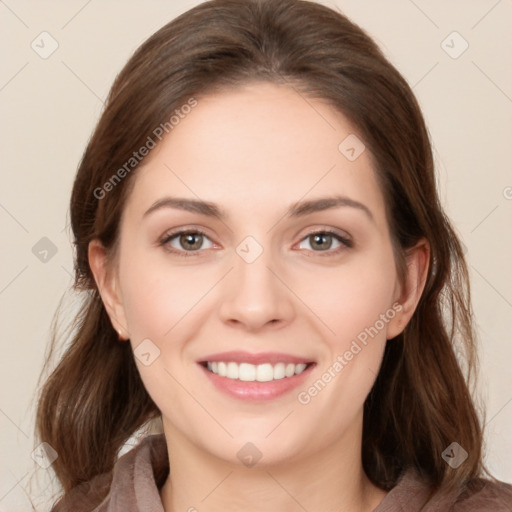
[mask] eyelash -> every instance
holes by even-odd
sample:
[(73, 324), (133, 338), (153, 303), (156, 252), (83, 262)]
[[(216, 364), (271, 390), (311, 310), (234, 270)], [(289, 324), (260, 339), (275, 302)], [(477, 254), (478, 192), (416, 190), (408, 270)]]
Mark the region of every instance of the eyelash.
[[(301, 242), (315, 235), (330, 235), (343, 245), (335, 250), (315, 251), (309, 251), (311, 252), (318, 253), (313, 256), (327, 257), (336, 255), (346, 249), (353, 247), (353, 242), (349, 239), (329, 229), (310, 232), (299, 241)], [(160, 240), (160, 245), (165, 247), (166, 250), (181, 257), (192, 257), (197, 255), (202, 250), (189, 251), (173, 249), (168, 245), (170, 241), (179, 236), (186, 234), (196, 234), (209, 238), (205, 232), (199, 229), (190, 229), (188, 230), (181, 230), (168, 233)], [(312, 255), (307, 255), (308, 257), (312, 257)]]

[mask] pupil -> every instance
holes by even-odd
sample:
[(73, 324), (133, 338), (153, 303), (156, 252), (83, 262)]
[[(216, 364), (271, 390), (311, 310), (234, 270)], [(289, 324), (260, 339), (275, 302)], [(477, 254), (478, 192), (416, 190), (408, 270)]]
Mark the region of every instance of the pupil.
[(317, 235), (319, 234), (315, 235), (314, 236), (314, 244), (318, 244), (319, 241), (320, 243), (319, 247), (322, 248), (326, 248), (324, 247), (330, 248), (330, 243), (325, 244), (321, 244), (321, 240), (325, 240), (327, 238), (331, 236), (326, 234), (322, 235)]
[[(198, 249), (201, 245), (201, 238), (200, 240), (201, 235), (197, 234), (190, 233), (188, 234), (183, 235), (183, 240), (185, 241), (185, 245), (189, 244), (189, 248), (193, 248)], [(198, 243), (197, 240), (194, 244), (194, 237), (198, 237), (200, 241)]]

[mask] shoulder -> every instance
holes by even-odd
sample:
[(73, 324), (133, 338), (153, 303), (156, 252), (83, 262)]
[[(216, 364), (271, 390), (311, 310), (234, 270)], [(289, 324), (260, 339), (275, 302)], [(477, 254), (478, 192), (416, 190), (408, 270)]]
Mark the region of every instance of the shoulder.
[(480, 478), (472, 481), (467, 485), (465, 489), (458, 497), (454, 505), (453, 512), (491, 511), (496, 512), (508, 512), (512, 511), (512, 485), (499, 481)]
[(132, 449), (119, 458), (111, 472), (97, 475), (88, 482), (83, 483), (73, 489), (59, 500), (53, 507), (51, 512), (108, 512), (120, 510), (127, 512), (137, 512), (141, 510), (157, 510), (161, 503), (159, 495), (159, 488), (163, 483), (168, 471), (168, 458), (164, 434), (146, 436)]
[(411, 469), (404, 473), (395, 487), (391, 489), (384, 499), (374, 512), (482, 512), (508, 512), (512, 511), (512, 485), (499, 481), (477, 478), (468, 483), (459, 493), (448, 495), (433, 491), (426, 478), (422, 477), (417, 471)]

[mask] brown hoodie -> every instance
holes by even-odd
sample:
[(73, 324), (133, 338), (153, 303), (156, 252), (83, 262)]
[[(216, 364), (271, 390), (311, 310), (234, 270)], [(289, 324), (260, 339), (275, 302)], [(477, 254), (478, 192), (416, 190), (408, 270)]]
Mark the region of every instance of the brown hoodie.
[[(167, 477), (168, 471), (167, 449), (164, 434), (147, 436), (134, 448), (118, 460), (112, 473), (99, 475), (87, 483), (76, 487), (69, 495), (54, 506), (51, 512), (164, 512), (159, 492)], [(446, 498), (435, 495), (428, 500), (429, 486), (421, 479), (417, 473), (411, 470), (405, 473), (394, 488), (385, 497), (373, 512), (512, 512), (512, 485), (480, 479), (474, 481), (471, 490), (467, 489), (457, 497)]]

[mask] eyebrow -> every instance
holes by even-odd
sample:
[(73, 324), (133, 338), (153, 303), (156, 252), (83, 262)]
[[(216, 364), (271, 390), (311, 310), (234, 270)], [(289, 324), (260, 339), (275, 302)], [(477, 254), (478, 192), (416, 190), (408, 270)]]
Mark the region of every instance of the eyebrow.
[[(375, 222), (374, 216), (368, 207), (360, 202), (344, 196), (333, 196), (329, 197), (323, 197), (311, 200), (297, 202), (290, 205), (283, 217), (298, 218), (314, 213), (340, 207), (349, 207), (357, 209), (365, 213), (369, 220)], [(197, 213), (224, 221), (229, 217), (226, 211), (214, 203), (207, 201), (175, 197), (165, 197), (154, 202), (144, 214), (143, 217), (163, 208), (172, 208)]]

